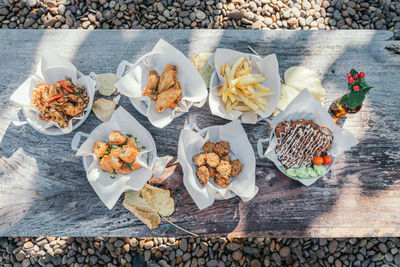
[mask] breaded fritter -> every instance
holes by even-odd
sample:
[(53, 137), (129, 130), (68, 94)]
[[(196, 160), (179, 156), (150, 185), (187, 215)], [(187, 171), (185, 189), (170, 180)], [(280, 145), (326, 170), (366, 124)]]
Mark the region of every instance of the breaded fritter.
[(242, 170), (243, 166), (244, 166), (240, 161), (238, 158), (237, 160), (235, 160), (231, 161), (232, 168), (231, 175), (231, 176), (235, 178), (236, 177), (239, 175)]
[(221, 156), (228, 155), (230, 151), (230, 146), (229, 142), (225, 141), (219, 141), (219, 142), (215, 144), (214, 150), (214, 154), (215, 153), (221, 157)]
[(193, 156), (193, 163), (198, 166), (201, 166), (206, 165), (206, 154), (204, 153), (200, 153)]
[(203, 186), (207, 183), (208, 183), (210, 176), (208, 168), (205, 166), (201, 166), (197, 168), (196, 173), (197, 176), (200, 182)]
[(215, 168), (219, 165), (220, 159), (218, 155), (214, 153), (207, 153), (206, 156), (206, 161), (209, 166)]

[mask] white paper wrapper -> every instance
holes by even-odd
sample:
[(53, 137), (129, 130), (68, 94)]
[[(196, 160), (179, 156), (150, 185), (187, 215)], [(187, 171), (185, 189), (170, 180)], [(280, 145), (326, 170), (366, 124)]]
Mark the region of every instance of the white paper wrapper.
[[(242, 200), (246, 202), (252, 199), (258, 193), (258, 188), (255, 184), (255, 159), (254, 152), (245, 132), (239, 120), (235, 120), (223, 126), (213, 126), (199, 130), (195, 124), (186, 125), (180, 134), (178, 149), (178, 158), (183, 170), (183, 183), (199, 209), (203, 209), (213, 204), (218, 192), (225, 199), (231, 198), (235, 194), (239, 196)], [(243, 169), (237, 177), (232, 179), (229, 185), (225, 189), (215, 184), (211, 177), (209, 181), (203, 188), (196, 176), (196, 167), (192, 161), (193, 156), (203, 151), (202, 146), (208, 141), (213, 142), (217, 142), (222, 140), (230, 142), (231, 150), (230, 154), (232, 159), (239, 159), (244, 165)]]
[[(309, 93), (309, 91), (305, 89), (288, 105), (286, 109), (275, 117), (271, 123), (274, 129), (281, 121), (299, 120), (300, 119), (311, 120), (320, 126), (325, 126), (330, 129), (334, 137), (331, 150), (329, 151), (332, 156), (337, 157), (345, 151), (358, 144), (357, 140), (351, 133), (346, 130), (341, 128), (335, 124), (332, 118), (319, 101)], [(277, 142), (275, 135), (274, 134), (264, 155), (269, 159), (274, 162), (278, 168), (284, 168), (276, 156), (275, 149)], [(298, 178), (292, 178), (307, 186), (312, 184), (320, 178), (308, 178), (304, 179)]]
[[(84, 75), (68, 60), (51, 50), (45, 53), (41, 58), (35, 73), (28, 78), (12, 95), (9, 99), (23, 106), (24, 112), (27, 120), (34, 128), (43, 133), (52, 135), (65, 134), (69, 133), (81, 125), (90, 113), (97, 84), (94, 73), (91, 73), (90, 76)], [(65, 78), (70, 78), (75, 85), (86, 87), (89, 98), (89, 102), (81, 117), (73, 117), (69, 122), (68, 127), (62, 128), (54, 121), (46, 122), (39, 117), (39, 111), (32, 107), (30, 103), (33, 98), (32, 92), (39, 82), (43, 82), (49, 84), (56, 83)]]
[[(116, 88), (123, 94), (131, 98), (138, 105), (134, 105), (141, 113), (148, 117), (149, 121), (155, 126), (161, 128), (166, 126), (175, 118), (189, 110), (192, 105), (200, 107), (205, 103), (208, 93), (207, 88), (201, 76), (189, 59), (177, 49), (162, 39), (161, 38), (152, 51), (139, 60), (133, 65), (131, 70), (122, 77), (116, 84)], [(146, 87), (148, 79), (148, 71), (154, 68), (160, 76), (167, 64), (177, 65), (179, 69), (177, 77), (182, 87), (182, 99), (179, 104), (175, 109), (166, 108), (163, 112), (157, 112), (155, 109), (156, 102), (146, 96), (142, 96), (142, 90)]]
[[(75, 156), (90, 156), (87, 159), (87, 168), (86, 173), (88, 180), (95, 191), (104, 204), (110, 209), (114, 206), (123, 192), (130, 190), (134, 190), (139, 191), (152, 176), (153, 170), (156, 160), (156, 147), (153, 139), (149, 132), (133, 117), (123, 108), (119, 107), (114, 113), (110, 120), (101, 124), (93, 130), (89, 137), (81, 146)], [(134, 137), (137, 137), (140, 146), (145, 146), (146, 149), (140, 152), (136, 158), (137, 163), (143, 167), (128, 174), (115, 174), (115, 178), (111, 179), (109, 173), (102, 171), (99, 167), (100, 159), (95, 156), (92, 151), (94, 146), (97, 141), (104, 141), (108, 142), (109, 138), (109, 134), (114, 131), (119, 131), (123, 134), (130, 134)]]
[[(214, 54), (213, 60), (218, 79), (214, 75), (214, 78), (210, 84), (210, 88), (209, 103), (212, 114), (216, 115), (225, 119), (232, 120), (240, 118), (241, 122), (255, 124), (261, 118), (266, 118), (272, 114), (278, 103), (280, 96), (280, 79), (278, 62), (275, 54), (268, 55), (262, 59), (254, 55), (243, 53), (228, 49), (222, 49), (218, 48)], [(224, 84), (225, 80), (221, 74), (221, 68), (222, 64), (228, 64), (232, 67), (235, 61), (242, 56), (243, 56), (250, 61), (252, 68), (252, 73), (262, 73), (267, 80), (261, 84), (265, 86), (269, 87), (274, 94), (268, 97), (268, 102), (269, 104), (266, 108), (266, 112), (259, 110), (256, 112), (252, 111), (244, 112), (233, 110), (227, 114), (225, 106), (220, 97), (218, 97), (218, 89), (217, 87)]]

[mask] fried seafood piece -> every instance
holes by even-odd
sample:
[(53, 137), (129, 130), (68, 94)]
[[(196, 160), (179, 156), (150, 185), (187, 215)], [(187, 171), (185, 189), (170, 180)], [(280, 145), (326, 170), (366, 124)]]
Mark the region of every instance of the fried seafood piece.
[(93, 153), (99, 158), (103, 157), (106, 153), (109, 147), (110, 146), (106, 143), (102, 141), (97, 141), (99, 142), (96, 142), (93, 148)]
[(119, 156), (121, 160), (129, 164), (129, 163), (133, 163), (135, 160), (140, 151), (134, 146), (128, 145), (124, 145), (122, 148), (122, 149)]
[(215, 178), (215, 177), (217, 173), (216, 168), (213, 168), (208, 166), (209, 173), (211, 178)]
[(115, 170), (116, 173), (121, 174), (128, 174), (133, 171), (130, 166), (129, 163), (123, 162), (120, 168), (116, 169)]
[(208, 141), (209, 142), (207, 142), (203, 145), (203, 149), (206, 153), (210, 153), (214, 152), (213, 149), (215, 145), (215, 144)]
[(113, 131), (109, 136), (109, 144), (112, 145), (123, 145), (127, 140), (126, 136), (122, 134), (118, 131)]
[(235, 160), (234, 160), (230, 162), (232, 167), (231, 174), (232, 178), (233, 176), (234, 178), (238, 176), (242, 170), (244, 165), (241, 163), (239, 159)]
[(165, 68), (161, 75), (159, 82), (158, 89), (158, 93), (162, 93), (164, 91), (168, 89), (173, 85), (177, 83), (177, 79), (176, 76), (178, 72), (178, 66), (174, 65), (168, 64)]
[(110, 154), (112, 161), (112, 165), (111, 165), (114, 169), (118, 169), (121, 168), (123, 162), (120, 159), (120, 154), (122, 150), (122, 148), (120, 147), (112, 149), (111, 148)]
[(203, 186), (207, 183), (208, 183), (210, 176), (208, 168), (205, 166), (201, 166), (197, 168), (196, 173), (197, 176), (200, 182)]
[(64, 108), (66, 114), (73, 117), (77, 116), (81, 116), (81, 115), (83, 112), (82, 106), (81, 106), (78, 104), (70, 102), (66, 102), (68, 103), (65, 103)]
[(225, 155), (228, 155), (230, 151), (230, 143), (226, 141), (219, 141), (219, 142), (215, 144), (214, 150), (214, 154), (215, 153), (221, 157)]
[(221, 176), (228, 177), (231, 175), (231, 171), (232, 167), (230, 163), (227, 161), (221, 160), (219, 165), (216, 168), (217, 171)]
[(200, 153), (193, 156), (193, 163), (198, 166), (201, 166), (206, 165), (206, 154), (204, 153)]
[(136, 147), (136, 143), (135, 139), (131, 136), (127, 139), (127, 145), (130, 146)]
[(229, 155), (225, 155), (221, 157), (220, 158), (220, 159), (226, 161), (230, 162), (231, 160), (231, 156)]
[(207, 153), (206, 156), (206, 161), (209, 166), (213, 168), (215, 168), (219, 165), (220, 161), (220, 157), (217, 154), (213, 153)]
[(151, 99), (155, 101), (157, 100), (158, 89), (160, 78), (156, 70), (150, 70), (148, 76), (148, 81), (147, 85), (143, 90), (142, 96), (147, 96)]
[(229, 177), (225, 176), (220, 175), (222, 174), (217, 173), (214, 179), (214, 182), (218, 185), (219, 185), (224, 188), (228, 185), (230, 181), (229, 182)]
[(180, 100), (181, 100), (182, 90), (181, 86), (179, 82), (176, 82), (169, 88), (163, 91), (159, 91), (159, 93), (156, 102), (156, 108), (155, 106), (156, 111), (160, 112), (164, 111), (165, 108), (173, 108), (177, 107)]
[(114, 173), (113, 164), (114, 160), (113, 159), (110, 155), (104, 155), (101, 160), (100, 163), (99, 167), (103, 170), (110, 173)]

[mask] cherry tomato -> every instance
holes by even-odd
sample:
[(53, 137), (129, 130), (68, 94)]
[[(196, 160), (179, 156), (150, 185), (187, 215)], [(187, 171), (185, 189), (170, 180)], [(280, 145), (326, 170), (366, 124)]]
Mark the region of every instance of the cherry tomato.
[(324, 162), (323, 158), (319, 156), (317, 156), (313, 158), (313, 163), (316, 165), (322, 165)]
[(327, 165), (331, 165), (333, 161), (331, 157), (329, 156), (324, 156), (323, 159), (323, 163)]

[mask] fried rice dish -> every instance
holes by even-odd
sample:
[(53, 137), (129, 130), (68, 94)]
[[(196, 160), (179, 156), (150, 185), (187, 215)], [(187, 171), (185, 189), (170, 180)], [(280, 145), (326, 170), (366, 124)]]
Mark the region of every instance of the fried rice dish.
[(32, 90), (33, 98), (31, 105), (39, 111), (40, 118), (47, 122), (53, 121), (57, 123), (60, 127), (64, 128), (68, 127), (69, 121), (74, 117), (78, 117), (82, 116), (85, 108), (87, 107), (89, 100), (87, 93), (87, 89), (85, 87), (75, 86), (69, 78), (56, 83), (49, 84), (41, 83)]

